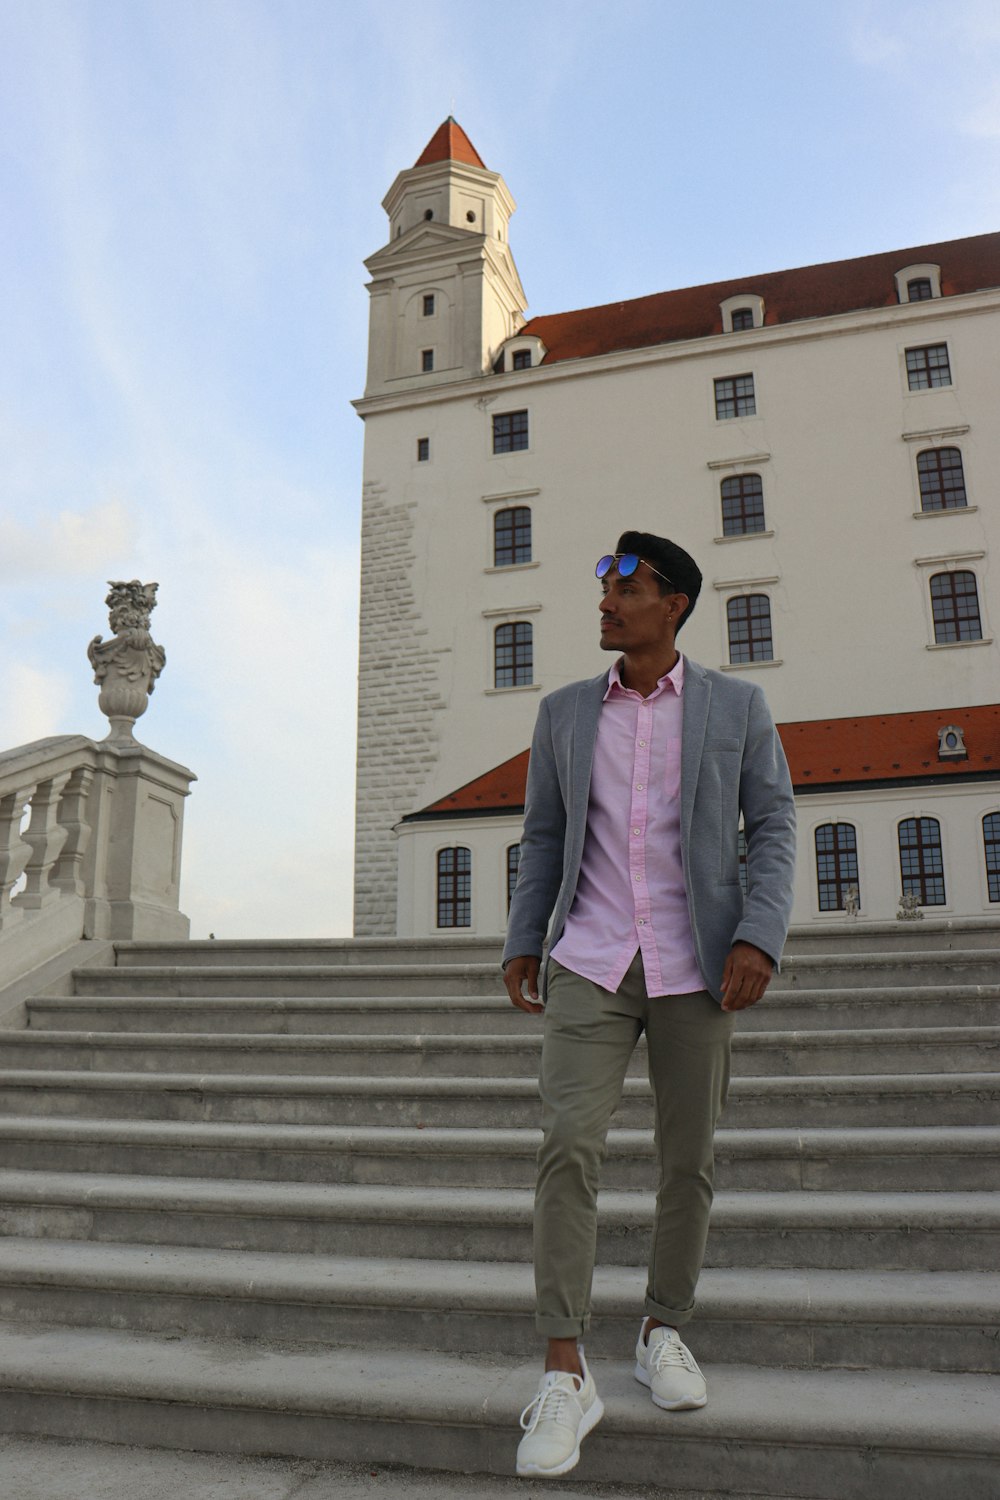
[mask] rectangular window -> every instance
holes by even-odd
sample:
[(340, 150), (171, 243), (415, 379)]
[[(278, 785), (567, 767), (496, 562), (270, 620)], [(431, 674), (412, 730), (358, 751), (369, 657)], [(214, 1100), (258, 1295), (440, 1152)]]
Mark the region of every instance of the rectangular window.
[(524, 410), (493, 415), (493, 450), (495, 454), (526, 450), (528, 446), (528, 412)]
[(723, 536), (745, 535), (766, 530), (761, 477), (757, 474), (745, 474), (724, 479), (721, 484)]
[(754, 317), (752, 308), (740, 308), (734, 310), (731, 315), (731, 325), (733, 331), (745, 331), (754, 327)]
[(506, 884), (507, 888), (507, 909), (509, 913), (512, 898), (516, 884), (520, 859), (520, 843), (508, 847), (507, 852)]
[(424, 349), (421, 354), (421, 367), (423, 372), (431, 372), (434, 368), (434, 351), (431, 349)]
[(442, 928), (471, 927), (471, 851), (466, 847), (455, 847), (439, 851), (437, 859), (437, 927)]
[(748, 374), (714, 380), (716, 417), (720, 420), (743, 416), (752, 416), (756, 412), (753, 374)]
[(727, 618), (730, 664), (773, 660), (773, 646), (771, 626), (770, 603), (768, 596), (760, 594), (752, 594), (733, 598), (727, 601)]
[(499, 626), (495, 632), (494, 643), (494, 688), (501, 688), (532, 685), (533, 679), (533, 636), (531, 623), (518, 622)]
[(514, 350), (512, 357), (512, 367), (514, 371), (531, 367), (531, 353), (530, 349)]
[(494, 522), (494, 566), (498, 567), (529, 563), (532, 559), (531, 511), (528, 507), (513, 507), (497, 511)]
[(428, 461), (430, 449), (429, 438), (425, 437), (417, 438), (417, 460), (420, 462)]
[(952, 382), (947, 344), (941, 343), (906, 350), (906, 364), (909, 390), (920, 390), (938, 387), (950, 386)]
[(898, 833), (901, 881), (904, 894), (916, 894), (920, 906), (946, 904), (940, 825), (936, 818), (923, 817), (907, 819), (900, 823)]
[(435, 311), (435, 299), (434, 294), (423, 294), (423, 316), (432, 316)]
[(983, 818), (983, 828), (989, 901), (993, 903), (1000, 903), (1000, 814), (992, 813)]
[(933, 298), (933, 288), (930, 278), (915, 278), (907, 282), (907, 297), (909, 302), (914, 302), (922, 300), (929, 300)]

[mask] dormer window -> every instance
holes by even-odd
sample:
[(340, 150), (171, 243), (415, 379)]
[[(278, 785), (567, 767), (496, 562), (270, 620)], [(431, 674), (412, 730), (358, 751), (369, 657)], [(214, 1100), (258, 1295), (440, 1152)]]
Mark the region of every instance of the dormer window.
[(512, 370), (518, 370), (531, 368), (532, 363), (531, 350), (527, 348), (513, 350), (512, 359)]
[(934, 299), (941, 297), (940, 280), (940, 266), (930, 263), (922, 263), (905, 267), (896, 272), (894, 277), (898, 302), (904, 304)]
[(757, 294), (741, 293), (725, 299), (720, 305), (723, 332), (728, 333), (746, 331), (764, 326), (764, 305), (763, 298)]
[(536, 335), (517, 333), (506, 339), (498, 351), (497, 356), (492, 366), (493, 371), (498, 374), (533, 369), (541, 364), (546, 354), (546, 346)]

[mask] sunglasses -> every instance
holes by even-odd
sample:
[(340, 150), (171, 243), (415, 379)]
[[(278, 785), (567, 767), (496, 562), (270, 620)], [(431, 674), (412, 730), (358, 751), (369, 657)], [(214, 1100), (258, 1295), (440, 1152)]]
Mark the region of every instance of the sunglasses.
[(628, 577), (635, 573), (640, 563), (645, 561), (648, 568), (656, 575), (675, 588), (673, 581), (636, 554), (630, 553), (610, 554), (601, 557), (595, 568), (595, 576), (599, 579), (603, 579), (616, 565), (620, 577)]

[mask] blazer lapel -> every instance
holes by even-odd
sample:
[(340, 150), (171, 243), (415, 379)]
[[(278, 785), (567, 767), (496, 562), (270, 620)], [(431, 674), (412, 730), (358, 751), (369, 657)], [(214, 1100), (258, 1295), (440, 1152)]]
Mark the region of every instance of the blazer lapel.
[(607, 674), (583, 684), (578, 692), (575, 708), (571, 774), (572, 804), (570, 811), (571, 818), (579, 819), (585, 827), (595, 746), (601, 709), (607, 689)]
[(683, 693), (682, 747), (681, 768), (681, 824), (682, 846), (687, 847), (711, 699), (711, 685), (706, 673), (698, 664), (686, 657)]

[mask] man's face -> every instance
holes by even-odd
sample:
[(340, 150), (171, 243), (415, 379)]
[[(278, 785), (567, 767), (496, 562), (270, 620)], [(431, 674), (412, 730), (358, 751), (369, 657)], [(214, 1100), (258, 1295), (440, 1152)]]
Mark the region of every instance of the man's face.
[(602, 596), (599, 606), (601, 617), (601, 649), (625, 654), (650, 649), (655, 650), (673, 644), (677, 619), (687, 605), (684, 596), (669, 592), (661, 595), (657, 578), (643, 561), (634, 573), (624, 578), (614, 568), (600, 580)]

